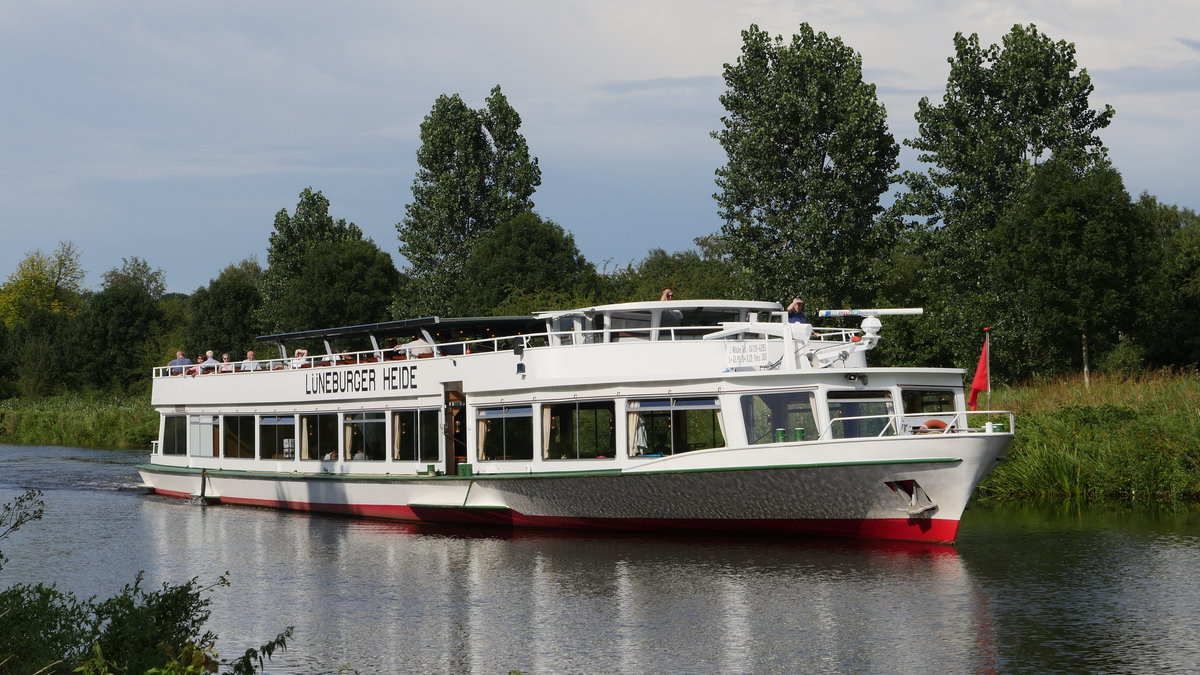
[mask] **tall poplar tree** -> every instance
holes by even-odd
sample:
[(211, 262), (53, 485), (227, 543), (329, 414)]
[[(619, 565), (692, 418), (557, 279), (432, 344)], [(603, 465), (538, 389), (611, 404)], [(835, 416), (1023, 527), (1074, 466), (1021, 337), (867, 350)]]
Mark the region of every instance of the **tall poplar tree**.
[(409, 287), (393, 310), (399, 315), (444, 314), (454, 306), (467, 258), (478, 238), (533, 207), (532, 195), (540, 183), (540, 169), (519, 129), (522, 120), (497, 85), (491, 92), (482, 111), (469, 108), (458, 95), (441, 95), (419, 128), (422, 145), (417, 152), (418, 171), (412, 185), (413, 201), (406, 206), (406, 217), (397, 226), (401, 254), (408, 260)]
[[(914, 361), (969, 364), (978, 352), (982, 326), (996, 324), (1012, 295), (999, 278), (1012, 279), (1003, 273), (1023, 263), (1013, 257), (1019, 248), (996, 234), (999, 222), (1011, 222), (1010, 210), (1025, 209), (1040, 197), (1027, 191), (1045, 189), (1045, 181), (1035, 186), (1036, 167), (1053, 157), (1060, 165), (1058, 171), (1072, 171), (1081, 176), (1106, 167), (1105, 152), (1097, 133), (1108, 125), (1115, 111), (1109, 106), (1093, 110), (1089, 100), (1093, 87), (1086, 71), (1077, 66), (1074, 44), (1053, 40), (1032, 26), (1015, 25), (1000, 43), (984, 47), (976, 35), (955, 34), (946, 91), (939, 105), (923, 97), (916, 113), (918, 137), (905, 141), (928, 166), (924, 171), (907, 171), (900, 176), (907, 189), (896, 201), (892, 212), (913, 226), (905, 253), (917, 260), (922, 273), (920, 286), (907, 302), (923, 304), (929, 311), (920, 328), (928, 349)], [(1021, 311), (1040, 311), (1035, 305)]]
[(729, 114), (722, 117), (723, 129), (713, 133), (727, 154), (727, 165), (717, 170), (717, 200), (733, 262), (746, 272), (747, 294), (758, 299), (779, 299), (805, 293), (812, 305), (860, 302), (872, 296), (874, 262), (888, 245), (887, 233), (873, 222), (881, 210), (879, 198), (888, 188), (890, 175), (897, 167), (898, 146), (886, 125), (886, 114), (873, 85), (863, 82), (861, 56), (837, 38), (805, 25), (786, 43), (781, 35), (773, 38), (754, 24), (742, 33), (742, 52), (737, 63), (724, 65), (726, 91), (719, 99)]

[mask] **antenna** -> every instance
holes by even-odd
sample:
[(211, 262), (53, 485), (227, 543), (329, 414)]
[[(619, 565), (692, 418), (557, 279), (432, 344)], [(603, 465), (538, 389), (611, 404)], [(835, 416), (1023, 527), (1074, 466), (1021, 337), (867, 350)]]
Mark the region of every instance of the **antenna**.
[(892, 308), (890, 309), (854, 309), (820, 310), (816, 315), (820, 317), (844, 317), (848, 316), (861, 317), (873, 317), (889, 315), (919, 315), (923, 314), (923, 308)]

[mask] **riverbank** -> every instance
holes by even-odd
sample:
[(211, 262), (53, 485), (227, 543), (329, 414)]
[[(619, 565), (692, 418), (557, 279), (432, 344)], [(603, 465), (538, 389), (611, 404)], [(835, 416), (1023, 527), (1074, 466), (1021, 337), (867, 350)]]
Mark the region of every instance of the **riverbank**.
[(158, 432), (159, 416), (151, 406), (148, 394), (137, 396), (111, 396), (66, 394), (42, 399), (26, 400), (14, 398), (0, 401), (0, 443), (31, 445), (71, 446), (107, 449), (149, 449)]
[[(1195, 372), (1178, 374), (1158, 372), (1131, 376), (1108, 374), (1094, 376), (1088, 388), (1078, 376), (997, 389), (992, 395), (991, 408), (1016, 412), (1017, 437), (1008, 458), (978, 487), (981, 498), (1005, 500), (1036, 498), (1096, 500), (1192, 501), (1200, 499), (1200, 379)], [(66, 395), (33, 401), (0, 400), (0, 443), (148, 450), (158, 431), (158, 418), (146, 396), (109, 397)]]
[(1200, 379), (1194, 371), (1178, 374), (1157, 372), (1134, 375), (1103, 374), (1092, 377), (1088, 388), (1080, 377), (1058, 378), (1011, 388), (998, 388), (992, 395), (991, 408), (1012, 410), (1016, 415), (1017, 437), (1007, 459), (979, 485), (980, 497), (1001, 499), (1050, 498), (1086, 501), (1109, 500), (1188, 501), (1200, 500)]

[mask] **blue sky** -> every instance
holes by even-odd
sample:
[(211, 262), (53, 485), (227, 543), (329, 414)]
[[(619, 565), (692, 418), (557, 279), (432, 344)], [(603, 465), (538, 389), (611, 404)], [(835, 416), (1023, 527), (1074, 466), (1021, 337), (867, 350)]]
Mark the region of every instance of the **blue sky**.
[[(944, 2), (913, 0), (814, 2), (696, 0), (668, 2), (229, 2), (48, 2), (0, 4), (0, 118), (5, 132), (0, 138), (0, 279), (34, 248), (50, 252), (61, 239), (78, 244), (91, 288), (126, 256), (138, 256), (165, 270), (169, 289), (191, 293), (229, 264), (254, 255), (262, 263), (275, 212), (294, 208), (300, 190), (311, 185), (331, 199), (333, 215), (356, 222), (380, 247), (398, 257), (395, 228), (410, 197), (420, 123), (439, 93), (457, 93), (476, 108), (497, 83), (523, 118), (523, 131), (543, 170), (543, 184), (534, 197), (539, 213), (572, 231), (583, 254), (602, 267), (626, 264), (656, 247), (680, 251), (721, 226), (713, 200), (713, 172), (725, 159), (709, 133), (719, 127), (722, 64), (737, 60), (741, 31), (753, 22), (773, 34), (791, 35), (801, 21), (839, 37), (863, 55), (866, 80), (876, 84), (897, 140), (914, 136), (916, 100), (942, 96), (954, 32), (978, 33), (985, 44), (996, 42), (1016, 23), (1033, 23), (1052, 38), (1073, 42), (1095, 85), (1092, 107), (1113, 104), (1118, 114), (1102, 136), (1132, 195), (1147, 191), (1166, 202), (1200, 210), (1195, 157), (1200, 156), (1200, 4), (1193, 0)], [(901, 161), (915, 169), (910, 152)]]

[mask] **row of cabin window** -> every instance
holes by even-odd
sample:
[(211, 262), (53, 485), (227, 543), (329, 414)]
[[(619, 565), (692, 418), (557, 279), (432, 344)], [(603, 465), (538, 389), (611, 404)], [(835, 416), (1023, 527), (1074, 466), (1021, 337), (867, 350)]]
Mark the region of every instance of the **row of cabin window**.
[[(382, 412), (345, 413), (341, 426), (341, 446), (339, 446), (339, 423), (337, 413), (314, 413), (259, 417), (257, 435), (254, 415), (225, 415), (220, 425), (217, 416), (165, 416), (161, 453), (168, 455), (185, 455), (190, 447), (192, 456), (217, 456), (222, 446), (225, 457), (255, 459), (255, 440), (258, 444), (258, 458), (284, 460), (358, 459), (381, 461), (387, 456), (386, 429), (389, 414)], [(396, 461), (435, 462), (440, 460), (438, 408), (390, 412), (392, 431), (391, 457)]]
[[(704, 397), (628, 400), (627, 446), (630, 457), (654, 457), (725, 445), (725, 434), (717, 398)], [(542, 406), (541, 444), (544, 459), (604, 459), (614, 457), (617, 449), (614, 400), (546, 404)], [(742, 395), (740, 406), (749, 444), (816, 440), (818, 432), (812, 391)], [(270, 459), (306, 459), (338, 458), (337, 415), (329, 412), (288, 416), (259, 418), (259, 458)], [(532, 460), (535, 450), (532, 405), (481, 408), (476, 412), (479, 460)], [(833, 438), (869, 437), (899, 433), (890, 421), (894, 411), (890, 391), (831, 391), (827, 398)], [(397, 461), (439, 462), (437, 409), (392, 411), (392, 458)], [(384, 460), (386, 453), (385, 412), (346, 413), (342, 426), (345, 459)], [(254, 458), (254, 416), (224, 416), (225, 457)], [(906, 413), (946, 413), (955, 410), (953, 390), (903, 390), (902, 405)], [(219, 445), (216, 417), (194, 416), (191, 428), (193, 454), (216, 456)], [(167, 416), (162, 453), (184, 454), (188, 445), (186, 416)], [(296, 440), (296, 417), (300, 422), (300, 437)]]

